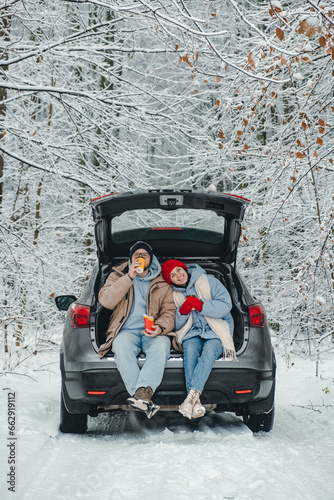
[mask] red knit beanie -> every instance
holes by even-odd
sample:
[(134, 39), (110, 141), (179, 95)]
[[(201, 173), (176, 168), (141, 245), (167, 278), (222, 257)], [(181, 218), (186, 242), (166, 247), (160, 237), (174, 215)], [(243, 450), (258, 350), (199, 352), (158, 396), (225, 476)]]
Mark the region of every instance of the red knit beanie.
[(182, 262), (178, 260), (174, 259), (170, 259), (161, 265), (162, 273), (162, 274), (164, 278), (167, 283), (171, 284), (170, 274), (175, 267), (181, 267), (185, 269), (187, 272), (187, 266)]

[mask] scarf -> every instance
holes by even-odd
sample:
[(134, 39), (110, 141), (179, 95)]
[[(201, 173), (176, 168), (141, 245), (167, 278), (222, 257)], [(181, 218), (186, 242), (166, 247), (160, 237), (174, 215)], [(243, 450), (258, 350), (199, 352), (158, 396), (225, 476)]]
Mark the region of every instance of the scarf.
[[(222, 319), (204, 316), (212, 331), (219, 337), (224, 348), (223, 358), (235, 361), (237, 360), (234, 343), (230, 333), (228, 323)], [(199, 299), (204, 300), (211, 300), (211, 296), (210, 285), (206, 274), (202, 274), (195, 282), (195, 288)], [(193, 321), (191, 312), (184, 326), (179, 330), (175, 332), (177, 340), (182, 345), (182, 340), (185, 334), (189, 331), (192, 326)], [(183, 292), (174, 290), (173, 293), (174, 302), (177, 307), (181, 306), (185, 300)]]

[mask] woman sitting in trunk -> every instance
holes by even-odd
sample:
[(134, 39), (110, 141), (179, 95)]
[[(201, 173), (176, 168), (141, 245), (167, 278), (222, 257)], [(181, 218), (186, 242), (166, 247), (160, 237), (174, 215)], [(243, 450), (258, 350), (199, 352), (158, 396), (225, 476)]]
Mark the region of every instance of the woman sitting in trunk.
[(232, 337), (234, 324), (231, 312), (232, 305), (231, 298), (227, 290), (215, 277), (206, 274), (205, 270), (196, 264), (191, 264), (187, 266), (179, 260), (169, 259), (162, 266), (162, 275), (167, 282), (172, 285), (174, 298), (177, 309), (175, 320), (176, 337), (184, 352), (184, 366), (187, 394), (185, 401), (179, 406), (179, 412), (189, 419), (202, 417), (206, 412), (200, 401), (200, 395), (211, 372), (215, 360), (222, 356), (228, 359), (236, 360), (235, 348)]

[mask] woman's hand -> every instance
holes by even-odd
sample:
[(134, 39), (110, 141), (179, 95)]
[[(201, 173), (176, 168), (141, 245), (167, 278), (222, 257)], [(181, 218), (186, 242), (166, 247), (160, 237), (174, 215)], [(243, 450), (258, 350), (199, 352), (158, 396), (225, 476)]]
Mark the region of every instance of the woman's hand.
[(187, 302), (192, 306), (190, 307), (195, 309), (199, 312), (201, 312), (203, 307), (203, 303), (201, 300), (194, 296), (188, 296), (187, 298)]
[(190, 313), (192, 309), (196, 309), (199, 312), (201, 312), (203, 307), (203, 303), (201, 300), (194, 296), (188, 296), (185, 301), (181, 306), (179, 310), (180, 314), (182, 315), (186, 315)]
[(186, 315), (190, 313), (193, 307), (189, 302), (189, 297), (187, 297), (183, 304), (180, 307), (179, 311), (181, 315)]

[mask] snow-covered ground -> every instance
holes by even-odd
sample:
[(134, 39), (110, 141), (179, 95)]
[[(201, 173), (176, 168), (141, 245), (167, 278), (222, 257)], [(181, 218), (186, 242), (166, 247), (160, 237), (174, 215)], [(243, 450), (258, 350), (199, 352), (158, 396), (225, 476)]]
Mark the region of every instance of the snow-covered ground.
[[(63, 435), (58, 431), (60, 380), (57, 351), (49, 351), (30, 358), (29, 369), (23, 366), (0, 377), (1, 397), (0, 432), (0, 496), (2, 500), (17, 498), (21, 500), (73, 499), (150, 500), (202, 500), (206, 498), (212, 500), (230, 499), (241, 500), (334, 500), (334, 367), (333, 354), (319, 365), (319, 378), (315, 377), (315, 362), (295, 357), (293, 366), (287, 368), (284, 358), (278, 358), (276, 421), (272, 432), (253, 435), (240, 419), (231, 414), (208, 414), (196, 425), (177, 414), (160, 412), (150, 421), (144, 416), (133, 412), (114, 415), (104, 414), (95, 419), (89, 418), (89, 429), (86, 435)], [(15, 428), (11, 437), (8, 420), (12, 415), (8, 403), (15, 404)], [(9, 491), (10, 472), (14, 491)]]

